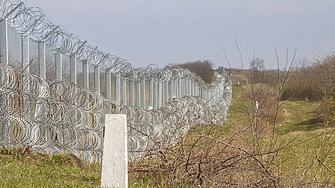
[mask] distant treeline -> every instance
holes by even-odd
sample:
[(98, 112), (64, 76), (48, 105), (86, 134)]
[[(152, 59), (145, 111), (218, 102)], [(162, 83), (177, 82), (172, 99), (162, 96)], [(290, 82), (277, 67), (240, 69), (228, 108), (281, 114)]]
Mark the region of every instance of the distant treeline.
[(213, 64), (210, 60), (206, 60), (202, 61), (201, 60), (197, 60), (197, 61), (182, 63), (183, 64), (171, 63), (165, 66), (166, 69), (182, 68), (190, 70), (192, 72), (193, 72), (204, 80), (204, 82), (209, 83), (213, 82), (215, 79), (214, 71), (213, 68)]

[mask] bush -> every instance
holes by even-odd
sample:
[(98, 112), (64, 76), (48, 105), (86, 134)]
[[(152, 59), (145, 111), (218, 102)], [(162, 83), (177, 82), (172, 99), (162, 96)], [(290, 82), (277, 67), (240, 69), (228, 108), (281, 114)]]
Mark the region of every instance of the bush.
[(183, 63), (185, 64), (169, 64), (164, 68), (171, 69), (178, 68), (182, 68), (190, 70), (192, 72), (193, 72), (204, 80), (204, 82), (209, 83), (213, 82), (215, 80), (214, 71), (212, 66), (213, 64), (211, 61), (207, 60), (202, 61), (198, 60), (198, 61)]
[(318, 80), (313, 77), (314, 71), (312, 67), (302, 67), (300, 70), (293, 72), (292, 76), (289, 82), (288, 83), (286, 88), (284, 88), (281, 98), (281, 100), (286, 100), (288, 99), (297, 100), (320, 101), (321, 100), (324, 93), (321, 91), (318, 85), (320, 84)]
[(316, 111), (318, 115), (322, 120), (322, 121), (327, 122), (333, 121), (335, 118), (335, 100), (334, 96), (330, 96), (329, 98), (323, 97), (320, 103), (320, 104), (316, 110)]

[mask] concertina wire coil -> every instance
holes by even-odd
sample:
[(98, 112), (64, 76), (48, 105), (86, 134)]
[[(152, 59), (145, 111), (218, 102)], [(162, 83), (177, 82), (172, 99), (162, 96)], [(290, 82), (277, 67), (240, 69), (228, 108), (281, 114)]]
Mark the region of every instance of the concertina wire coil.
[(7, 20), (9, 25), (17, 32), (25, 35), (29, 35), (30, 39), (36, 42), (45, 42), (47, 49), (53, 53), (71, 54), (75, 55), (77, 60), (85, 60), (94, 66), (98, 66), (105, 71), (111, 71), (120, 74), (121, 77), (126, 80), (130, 80), (137, 83), (144, 79), (147, 80), (152, 78), (160, 82), (168, 81), (172, 78), (187, 78), (192, 81), (193, 81), (201, 88), (212, 91), (214, 89), (211, 84), (207, 84), (198, 76), (186, 69), (177, 69), (171, 70), (163, 69), (159, 69), (157, 65), (150, 65), (146, 67), (141, 67), (135, 68), (125, 59), (112, 54), (101, 51), (96, 47), (91, 45), (86, 41), (82, 41), (77, 37), (60, 28), (58, 25), (54, 25), (45, 15), (42, 9), (38, 7), (26, 7), (22, 0), (0, 0), (0, 20)]
[(198, 123), (217, 122), (224, 120), (231, 100), (231, 83), (227, 74), (219, 75), (214, 83), (208, 85), (198, 76), (186, 69), (159, 69), (157, 65), (151, 65), (144, 67), (134, 68), (126, 59), (104, 52), (62, 29), (48, 20), (41, 9), (37, 7), (27, 7), (21, 0), (0, 0), (0, 20), (6, 19), (9, 25), (17, 32), (21, 34), (28, 34), (31, 39), (36, 42), (44, 41), (48, 50), (56, 53), (75, 54), (77, 60), (86, 60), (94, 66), (98, 66), (105, 71), (111, 71), (120, 75), (123, 79), (137, 83), (143, 80), (153, 79), (162, 82), (174, 79), (186, 78), (196, 83), (199, 88), (212, 91), (219, 90), (220, 100), (212, 105), (200, 97), (188, 96), (175, 100), (156, 110), (150, 111), (140, 108), (118, 104), (113, 100), (104, 98), (98, 93), (81, 88), (64, 80), (46, 81), (35, 75), (29, 74), (20, 74), (12, 67), (0, 64), (0, 84), (1, 106), (0, 113), (1, 123), (0, 144), (10, 146), (31, 146), (39, 152), (48, 153), (70, 152), (87, 161), (100, 161), (102, 157), (104, 116), (107, 113), (127, 114), (128, 142), (131, 159), (137, 159), (151, 148), (164, 144), (176, 142), (180, 136), (186, 133), (190, 126)]
[(137, 107), (122, 105), (111, 99), (105, 99), (101, 94), (82, 88), (63, 80), (46, 81), (33, 74), (26, 74), (18, 75), (12, 67), (0, 63), (0, 119), (0, 145), (11, 146), (32, 146), (35, 151), (52, 154), (63, 152), (70, 152), (87, 161), (101, 161), (103, 146), (103, 132), (105, 113), (127, 114), (128, 141), (129, 159), (136, 160), (143, 157), (145, 153), (153, 148), (166, 144), (174, 144), (183, 135), (187, 132), (190, 126), (203, 123), (222, 123), (225, 119), (231, 99), (231, 82), (222, 75), (218, 75), (215, 84), (224, 86), (220, 93), (220, 98), (218, 102), (212, 105), (200, 97), (186, 96), (168, 103), (157, 110), (147, 110)]

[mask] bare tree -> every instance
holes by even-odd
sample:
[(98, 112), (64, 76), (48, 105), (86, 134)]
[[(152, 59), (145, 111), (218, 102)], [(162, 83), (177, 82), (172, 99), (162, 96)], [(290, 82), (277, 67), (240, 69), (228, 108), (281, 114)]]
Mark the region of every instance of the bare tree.
[(263, 80), (264, 73), (265, 69), (264, 64), (265, 61), (264, 60), (257, 57), (257, 58), (252, 60), (249, 64), (250, 76), (251, 77), (250, 80), (252, 83), (261, 83)]

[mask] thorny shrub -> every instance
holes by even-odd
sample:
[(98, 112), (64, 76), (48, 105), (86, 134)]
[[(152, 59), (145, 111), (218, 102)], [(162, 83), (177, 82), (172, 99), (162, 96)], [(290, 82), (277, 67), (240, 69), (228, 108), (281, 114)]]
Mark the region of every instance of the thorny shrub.
[[(226, 186), (241, 187), (317, 187), (334, 186), (335, 175), (331, 166), (335, 151), (333, 146), (335, 142), (332, 138), (334, 131), (330, 130), (320, 131), (317, 135), (303, 139), (295, 134), (287, 134), (283, 136), (279, 134), (281, 103), (280, 99), (291, 73), (289, 69), (275, 87), (271, 87), (261, 84), (250, 84), (240, 90), (240, 97), (244, 100), (233, 99), (232, 106), (239, 108), (245, 118), (242, 123), (235, 124), (232, 128), (223, 133), (219, 125), (206, 124), (193, 126), (187, 134), (176, 145), (158, 145), (151, 149), (144, 161), (129, 165), (133, 177), (148, 183), (147, 186), (159, 187), (169, 187), (182, 185), (212, 187), (222, 187)], [(318, 143), (312, 147), (306, 148), (311, 143)], [(266, 115), (267, 111), (271, 111), (271, 115)], [(255, 102), (258, 101), (258, 109)], [(268, 118), (265, 122), (264, 117)]]

